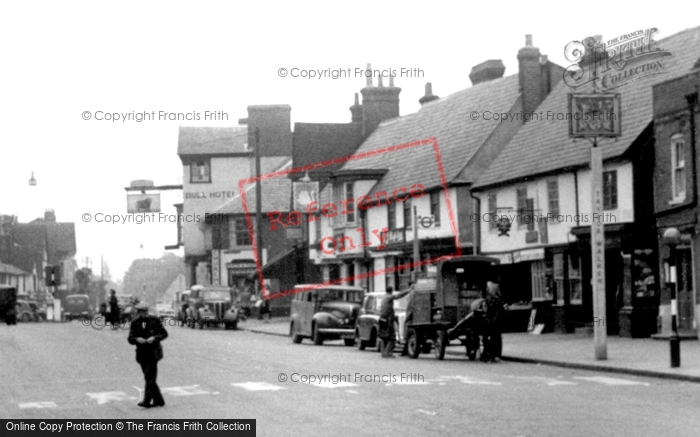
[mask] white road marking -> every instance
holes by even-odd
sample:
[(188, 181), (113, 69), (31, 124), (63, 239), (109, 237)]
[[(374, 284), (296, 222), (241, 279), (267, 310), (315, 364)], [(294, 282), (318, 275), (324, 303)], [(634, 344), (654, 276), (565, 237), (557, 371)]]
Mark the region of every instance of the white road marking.
[(191, 386), (169, 387), (165, 388), (161, 388), (161, 392), (169, 395), (176, 396), (185, 396), (198, 395), (211, 394), (211, 392), (199, 388), (199, 385), (193, 385)]
[(34, 408), (38, 409), (51, 408), (57, 408), (57, 405), (53, 402), (30, 402), (28, 403), (21, 403), (17, 406), (22, 409), (29, 409)]
[(346, 390), (346, 392), (353, 394), (359, 394), (359, 392), (355, 390)]
[(286, 388), (265, 382), (247, 382), (245, 383), (232, 383), (231, 385), (245, 389), (251, 391), (267, 391), (282, 390)]
[(417, 411), (425, 414), (433, 416), (437, 415), (437, 412), (433, 412), (425, 410), (419, 409)]
[(130, 396), (123, 392), (101, 392), (97, 393), (86, 393), (86, 395), (95, 400), (96, 400), (98, 405), (102, 405), (107, 403), (111, 401), (117, 401), (136, 400), (137, 398)]
[(531, 380), (546, 383), (547, 386), (572, 385), (579, 385), (575, 382), (558, 379), (544, 377), (534, 376), (515, 376), (509, 375), (510, 378), (514, 378), (526, 380)]
[(574, 379), (578, 379), (583, 380), (614, 386), (627, 385), (637, 385), (650, 386), (651, 384), (646, 382), (630, 380), (625, 379), (608, 377), (604, 376), (594, 376), (592, 377), (574, 377)]
[(357, 384), (341, 381), (335, 384), (329, 381), (321, 381), (323, 382), (317, 384), (315, 383), (310, 385), (312, 385), (316, 387), (327, 388), (348, 387), (354, 387), (358, 386)]
[(466, 384), (479, 385), (502, 385), (502, 383), (500, 382), (485, 380), (472, 377), (464, 376), (456, 375), (458, 376), (441, 376), (440, 379), (455, 379), (461, 382)]

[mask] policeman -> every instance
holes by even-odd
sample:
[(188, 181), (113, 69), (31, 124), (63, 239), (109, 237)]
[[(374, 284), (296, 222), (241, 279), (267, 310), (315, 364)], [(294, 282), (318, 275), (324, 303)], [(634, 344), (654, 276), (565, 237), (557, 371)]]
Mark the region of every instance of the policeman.
[(137, 312), (137, 317), (132, 321), (128, 338), (129, 343), (136, 346), (136, 360), (141, 366), (145, 380), (145, 392), (144, 399), (136, 405), (146, 408), (153, 407), (163, 407), (165, 403), (156, 381), (157, 377), (157, 362), (163, 358), (163, 350), (160, 342), (165, 339), (168, 335), (159, 318), (148, 314), (148, 306), (144, 301), (134, 307)]

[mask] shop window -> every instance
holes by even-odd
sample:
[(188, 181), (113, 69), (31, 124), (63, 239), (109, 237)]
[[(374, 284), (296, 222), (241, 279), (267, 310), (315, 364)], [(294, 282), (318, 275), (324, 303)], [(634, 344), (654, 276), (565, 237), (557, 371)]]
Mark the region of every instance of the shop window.
[[(547, 183), (549, 213), (552, 218), (560, 214), (559, 203), (559, 196), (558, 179), (549, 179)], [(555, 224), (559, 222), (556, 220), (552, 219)]]
[(568, 258), (568, 281), (569, 303), (572, 304), (583, 304), (583, 291), (581, 279), (581, 268), (580, 255), (577, 253), (571, 253)]
[(618, 205), (617, 171), (613, 170), (611, 171), (607, 171), (603, 173), (603, 178), (604, 210), (617, 209)]
[(211, 182), (210, 160), (208, 159), (203, 160), (193, 161), (190, 165), (190, 183), (207, 183)]
[(497, 212), (497, 197), (496, 193), (491, 193), (487, 195), (488, 200), (489, 226), (489, 230), (493, 230), (497, 229), (498, 224), (495, 219)]
[(563, 305), (565, 301), (564, 293), (566, 289), (565, 284), (566, 279), (565, 262), (564, 264), (565, 258), (563, 253), (557, 253), (553, 255), (554, 281), (555, 286), (556, 300), (558, 305)]
[(685, 156), (685, 143), (682, 134), (674, 134), (671, 139), (672, 181), (673, 202), (680, 202), (684, 200), (686, 196), (686, 179)]
[(430, 212), (434, 219), (434, 226), (439, 227), (440, 225), (440, 191), (430, 192)]
[(552, 291), (547, 279), (547, 268), (545, 260), (539, 260), (533, 262), (531, 266), (532, 294), (532, 301), (549, 301), (553, 299)]

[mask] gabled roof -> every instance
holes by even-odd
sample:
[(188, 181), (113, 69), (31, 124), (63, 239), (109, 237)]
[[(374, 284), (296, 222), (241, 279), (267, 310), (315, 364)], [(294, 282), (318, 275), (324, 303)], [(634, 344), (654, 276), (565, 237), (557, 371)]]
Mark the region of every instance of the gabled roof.
[(19, 268), (9, 264), (7, 264), (0, 262), (0, 273), (14, 275), (22, 275), (24, 276), (31, 275)]
[[(479, 119), (473, 120), (469, 117), (472, 111), (490, 111), (494, 113), (507, 112), (514, 106), (519, 97), (519, 77), (517, 74), (478, 84), (443, 98), (427, 103), (416, 113), (383, 122), (358, 149), (358, 153), (366, 152), (433, 137), (437, 139), (445, 175), (447, 182), (452, 182), (464, 168), (498, 125), (498, 121)], [(421, 146), (348, 162), (342, 169), (388, 168), (388, 172), (375, 188), (377, 191), (388, 190), (420, 183), (428, 189), (439, 186), (441, 182), (433, 147)], [(469, 171), (463, 173), (468, 175)]]
[[(569, 137), (568, 121), (547, 121), (546, 119), (527, 122), (475, 183), (475, 187), (483, 188), (568, 168), (589, 166), (591, 142), (584, 140), (574, 140)], [(653, 120), (653, 85), (690, 72), (700, 56), (700, 27), (695, 27), (657, 41), (654, 46), (668, 51), (672, 54), (663, 58), (664, 74), (645, 76), (630, 82), (612, 91), (621, 94), (621, 124), (622, 134), (617, 140), (607, 139), (599, 140), (599, 147), (603, 148), (604, 159), (608, 159), (618, 157), (625, 153), (635, 140)], [(575, 89), (568, 86), (562, 80), (546, 98), (536, 111), (546, 115), (550, 111), (555, 114), (563, 114), (568, 112), (568, 93), (592, 92), (592, 86), (584, 86)]]
[(225, 127), (186, 127), (180, 126), (179, 130), (178, 149), (178, 155), (196, 155), (227, 154), (245, 153), (249, 151), (247, 147), (248, 139), (248, 131), (247, 126)]
[[(322, 162), (336, 158), (352, 155), (358, 147), (362, 139), (362, 123), (346, 123), (342, 124), (324, 123), (295, 123), (293, 141), (293, 168), (301, 167)], [(317, 169), (323, 172), (332, 172), (342, 165), (336, 164)]]

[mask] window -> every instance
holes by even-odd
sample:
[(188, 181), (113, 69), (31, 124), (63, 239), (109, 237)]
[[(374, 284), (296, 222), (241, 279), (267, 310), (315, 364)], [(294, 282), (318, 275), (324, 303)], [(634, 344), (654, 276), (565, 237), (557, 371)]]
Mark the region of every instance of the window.
[(250, 235), (245, 217), (235, 219), (235, 230), (236, 246), (247, 246), (251, 245)]
[(545, 260), (533, 261), (531, 269), (532, 291), (532, 301), (545, 301), (553, 299), (552, 291), (548, 284), (547, 275), (547, 266)]
[(674, 134), (671, 139), (672, 180), (672, 189), (673, 201), (684, 201), (686, 194), (686, 186), (685, 157), (685, 143), (682, 134)]
[(564, 253), (555, 253), (553, 256), (553, 265), (554, 283), (556, 296), (556, 300), (558, 305), (564, 305), (565, 303), (564, 292), (566, 288), (565, 285), (566, 278), (565, 259)]
[(396, 229), (396, 204), (393, 202), (387, 205), (387, 209), (388, 219), (387, 224), (388, 222), (388, 229), (391, 230)]
[(412, 204), (410, 200), (405, 200), (403, 203), (403, 218), (404, 228), (407, 229), (412, 229), (412, 217), (411, 212), (412, 208)]
[(521, 228), (527, 225), (525, 216), (527, 208), (527, 187), (518, 187), (516, 190), (517, 210), (518, 220), (518, 228)]
[(547, 183), (549, 210), (550, 217), (555, 224), (559, 222), (553, 217), (559, 215), (559, 200), (558, 179), (551, 179), (547, 181)]
[(190, 165), (190, 183), (207, 183), (211, 182), (210, 162), (208, 158), (205, 160), (193, 161)]
[(346, 224), (355, 224), (355, 205), (354, 196), (353, 183), (351, 182), (345, 184), (345, 195), (344, 199), (347, 203), (344, 209), (350, 211), (345, 216), (345, 220)]
[(494, 192), (487, 195), (488, 201), (489, 225), (489, 229), (493, 230), (497, 229), (498, 224), (495, 219), (497, 212), (497, 196)]
[(430, 192), (430, 208), (431, 214), (434, 218), (434, 224), (436, 227), (440, 226), (440, 191)]
[(568, 281), (569, 303), (572, 304), (582, 304), (583, 300), (582, 299), (583, 292), (581, 278), (581, 266), (579, 253), (570, 253), (568, 259)]
[(618, 206), (617, 176), (617, 170), (609, 171), (603, 173), (603, 178), (604, 210), (616, 209)]

